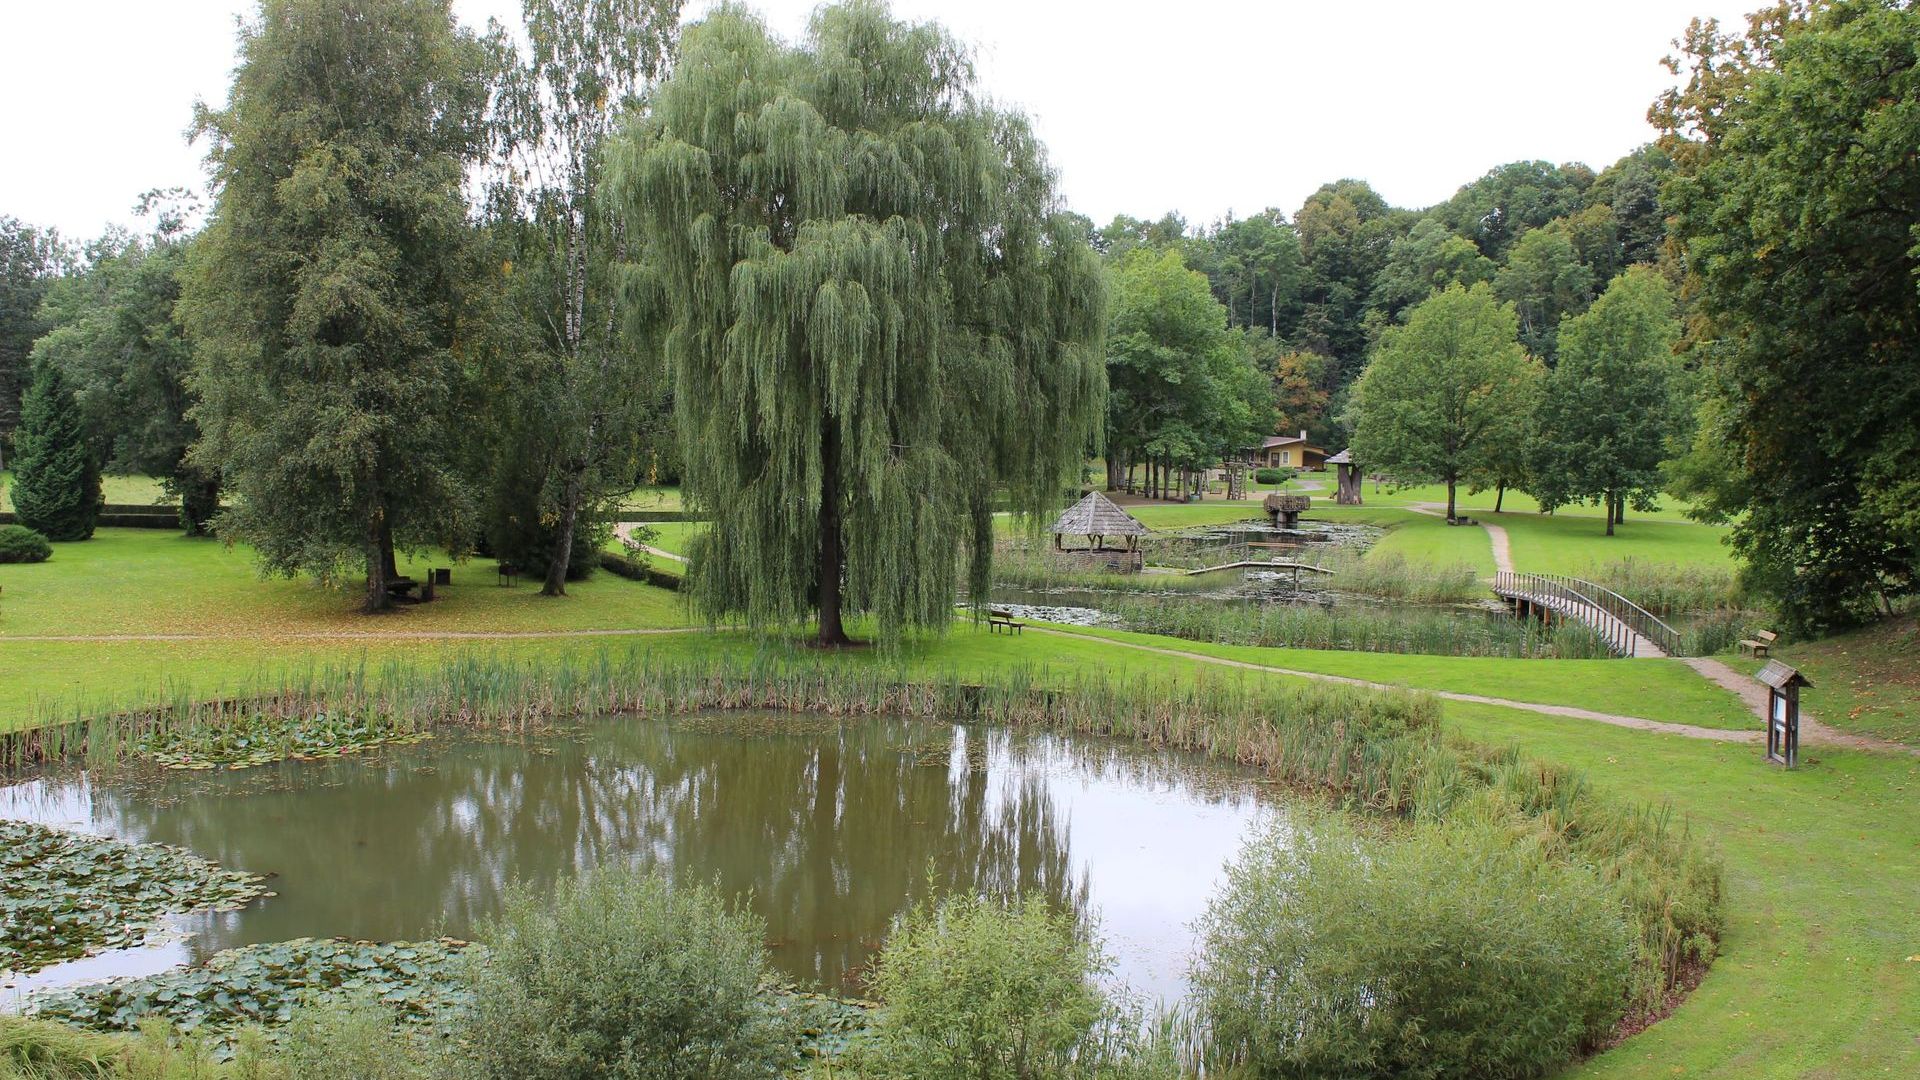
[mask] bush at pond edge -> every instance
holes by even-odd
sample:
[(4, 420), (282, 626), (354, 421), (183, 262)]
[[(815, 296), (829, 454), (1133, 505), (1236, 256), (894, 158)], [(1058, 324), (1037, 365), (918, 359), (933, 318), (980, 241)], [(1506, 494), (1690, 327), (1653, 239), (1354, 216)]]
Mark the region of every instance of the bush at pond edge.
[(1447, 1078), (1541, 1076), (1607, 1036), (1627, 1006), (1635, 941), (1614, 893), (1587, 866), (1552, 857), (1499, 826), (1480, 822), (1416, 826), (1389, 839), (1367, 838), (1330, 820), (1304, 828), (1280, 827), (1248, 843), (1201, 923), (1203, 942), (1193, 991), (1210, 1069), (1240, 1069), (1253, 1076)]
[(469, 976), (475, 1004), (457, 1039), (460, 1077), (554, 1080), (592, 1075), (640, 1080), (753, 1080), (778, 1076), (794, 1060), (794, 1032), (758, 991), (767, 974), (764, 926), (754, 915), (729, 912), (720, 898), (703, 887), (670, 888), (664, 879), (627, 868), (608, 868), (556, 884), (547, 895), (516, 889), (500, 917), (483, 926), (478, 935), (490, 948)]

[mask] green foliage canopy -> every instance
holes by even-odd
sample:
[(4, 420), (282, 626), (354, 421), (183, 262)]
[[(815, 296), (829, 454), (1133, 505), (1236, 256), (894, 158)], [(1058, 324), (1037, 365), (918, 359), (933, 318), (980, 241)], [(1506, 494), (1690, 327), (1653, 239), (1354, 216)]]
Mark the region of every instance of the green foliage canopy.
[(1149, 461), (1175, 468), (1201, 468), (1218, 462), (1222, 456), (1272, 429), (1272, 391), (1268, 378), (1255, 367), (1240, 335), (1228, 329), (1225, 310), (1214, 297), (1205, 276), (1187, 267), (1178, 251), (1137, 248), (1121, 259), (1115, 275), (1112, 314), (1107, 340), (1108, 403), (1106, 447), (1110, 460), (1117, 462)]
[(1844, 625), (1920, 585), (1920, 355), (1920, 84), (1920, 8), (1887, 0), (1836, 0), (1780, 7), (1754, 19), (1742, 36), (1697, 23), (1684, 44), (1690, 79), (1654, 107), (1677, 171), (1663, 190), (1686, 261), (1697, 322), (1689, 337), (1709, 370), (1698, 449), (1685, 473), (1706, 513), (1733, 519), (1733, 545), (1748, 558), (1753, 581), (1772, 595), (1793, 624), (1804, 629)]
[(175, 315), (187, 242), (167, 223), (150, 238), (111, 234), (92, 247), (86, 270), (60, 278), (49, 288), (42, 312), (51, 329), (34, 345), (34, 355), (66, 370), (88, 423), (98, 459), (116, 471), (164, 477), (171, 491), (182, 498), (182, 523), (190, 532), (203, 533), (218, 503), (219, 477), (190, 465), (187, 454), (200, 433), (189, 412), (195, 400), (188, 385), (193, 351)]
[(1538, 413), (1529, 490), (1546, 510), (1576, 500), (1601, 501), (1608, 509), (1607, 533), (1613, 532), (1619, 504), (1623, 499), (1650, 511), (1665, 479), (1660, 465), (1669, 454), (1670, 441), (1682, 421), (1682, 402), (1676, 397), (1678, 363), (1672, 350), (1679, 331), (1671, 290), (1655, 268), (1639, 266), (1618, 277), (1588, 311), (1565, 321), (1560, 332), (1560, 361), (1548, 377)]
[(1355, 387), (1349, 406), (1355, 458), (1400, 480), (1437, 479), (1448, 485), (1448, 518), (1455, 516), (1457, 482), (1496, 470), (1502, 450), (1515, 444), (1528, 423), (1542, 368), (1518, 344), (1513, 306), (1497, 302), (1489, 286), (1483, 283), (1466, 288), (1456, 285), (1438, 293), (1412, 310), (1407, 325), (1390, 329)]
[(253, 544), (266, 571), (332, 577), (355, 556), (365, 560), (368, 610), (386, 607), (396, 545), (465, 548), (468, 494), (459, 476), (451, 403), (462, 376), (453, 349), (469, 236), (462, 186), (464, 166), (480, 148), (483, 56), (478, 41), (455, 27), (445, 0), (264, 0), (257, 19), (241, 29), (239, 66), (225, 109), (201, 111), (196, 130), (212, 141), (208, 157), (217, 191), (213, 217), (190, 254), (179, 310), (197, 342), (194, 386), (202, 399), (194, 414), (204, 433), (193, 460), (227, 475), (240, 498), (217, 523), (222, 534)]
[(859, 0), (818, 10), (801, 45), (786, 46), (743, 10), (724, 8), (684, 32), (681, 58), (651, 107), (612, 150), (609, 185), (647, 254), (627, 285), (635, 319), (656, 335), (672, 377), (685, 462), (683, 497), (713, 523), (696, 548), (689, 582), (696, 605), (714, 619), (739, 616), (757, 627), (792, 623), (817, 610), (822, 642), (844, 641), (843, 610), (875, 614), (883, 637), (951, 624), (958, 542), (968, 541), (974, 595), (986, 593), (996, 491), (1028, 515), (1052, 510), (1095, 438), (1106, 392), (1100, 351), (1106, 304), (1098, 265), (1077, 222), (1057, 212), (1053, 175), (1025, 119), (990, 106), (978, 93), (967, 51), (936, 25), (895, 22), (880, 4)]

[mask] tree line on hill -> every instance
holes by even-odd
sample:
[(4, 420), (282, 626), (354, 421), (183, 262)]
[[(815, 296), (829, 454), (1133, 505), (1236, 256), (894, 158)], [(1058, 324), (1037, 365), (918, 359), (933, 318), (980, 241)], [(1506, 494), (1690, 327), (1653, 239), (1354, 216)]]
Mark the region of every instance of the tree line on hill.
[[(1176, 215), (1095, 223), (1057, 211), (1043, 150), (1021, 117), (986, 105), (958, 42), (864, 0), (822, 9), (799, 44), (778, 43), (753, 17), (732, 10), (682, 29), (680, 1), (528, 0), (521, 34), (460, 28), (440, 0), (266, 0), (241, 33), (241, 62), (227, 103), (199, 112), (214, 197), (199, 231), (182, 192), (149, 197), (146, 234), (114, 232), (82, 248), (10, 218), (0, 219), (0, 441), (22, 510), (68, 537), (87, 534), (102, 468), (165, 477), (190, 527), (250, 542), (268, 570), (333, 578), (364, 565), (369, 608), (383, 607), (398, 550), (482, 548), (544, 575), (551, 594), (590, 565), (610, 502), (639, 482), (684, 480), (687, 500), (717, 520), (694, 590), (710, 615), (780, 623), (826, 608), (879, 614), (891, 631), (943, 621), (957, 541), (983, 573), (995, 497), (1043, 508), (1095, 450), (1112, 468), (1201, 469), (1278, 430), (1353, 449), (1365, 469), (1449, 483), (1530, 492), (1545, 506), (1598, 502), (1610, 528), (1664, 490), (1687, 496), (1699, 517), (1728, 522), (1752, 577), (1800, 627), (1839, 626), (1914, 590), (1920, 499), (1909, 464), (1920, 445), (1915, 47), (1920, 14), (1890, 0), (1821, 0), (1766, 9), (1738, 32), (1696, 21), (1672, 64), (1684, 82), (1651, 110), (1662, 138), (1601, 170), (1533, 161), (1499, 166), (1427, 210), (1396, 209), (1359, 179), (1327, 183), (1290, 216), (1276, 209), (1192, 228)], [(1005, 179), (1003, 198), (952, 190), (941, 171), (971, 167)]]

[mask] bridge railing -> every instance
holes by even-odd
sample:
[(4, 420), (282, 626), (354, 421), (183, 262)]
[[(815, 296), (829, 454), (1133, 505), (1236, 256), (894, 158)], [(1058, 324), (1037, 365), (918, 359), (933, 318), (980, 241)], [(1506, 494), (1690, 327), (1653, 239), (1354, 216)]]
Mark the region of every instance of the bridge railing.
[(1585, 620), (1598, 631), (1618, 656), (1636, 655), (1638, 639), (1644, 638), (1670, 655), (1680, 655), (1681, 637), (1671, 626), (1619, 594), (1589, 581), (1562, 575), (1501, 572), (1496, 576), (1495, 591), (1508, 595), (1522, 595), (1586, 609), (1588, 616)]

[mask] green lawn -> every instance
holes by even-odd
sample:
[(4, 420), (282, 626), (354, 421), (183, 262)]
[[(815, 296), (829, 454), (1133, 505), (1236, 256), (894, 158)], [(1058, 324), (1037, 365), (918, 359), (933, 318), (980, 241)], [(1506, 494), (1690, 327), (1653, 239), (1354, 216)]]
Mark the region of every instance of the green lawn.
[[(1665, 800), (1720, 848), (1726, 863), (1728, 927), (1720, 959), (1696, 993), (1670, 1018), (1571, 1072), (1581, 1078), (1912, 1076), (1920, 1067), (1920, 799), (1920, 758), (1810, 748), (1792, 774), (1760, 763), (1757, 748), (1656, 735), (1503, 708), (1448, 702), (1443, 709), (1450, 729), (1581, 767), (1595, 785), (1634, 799)], [(603, 648), (748, 656), (765, 644), (742, 632), (487, 640), (413, 638), (408, 632), (495, 632), (514, 629), (674, 627), (689, 621), (677, 596), (602, 574), (554, 602), (493, 585), (490, 564), (460, 565), (447, 599), (385, 619), (354, 615), (352, 595), (296, 582), (258, 581), (247, 552), (152, 532), (105, 530), (96, 542), (60, 546), (52, 563), (0, 569), (0, 726), (181, 693), (235, 692), (305, 665), (437, 664), (470, 653), (560, 657)], [(1114, 633), (991, 635), (961, 623), (947, 638), (846, 654), (846, 664), (893, 663), (958, 674), (1008, 668), (1142, 673), (1173, 679), (1273, 677), (1201, 664), (1188, 657), (1119, 649), (1107, 638), (1147, 641), (1159, 647), (1420, 687), (1470, 692), (1717, 726), (1741, 722), (1731, 700), (1676, 664), (1654, 661), (1519, 661), (1221, 647)], [(1910, 680), (1885, 673), (1914, 671), (1911, 618), (1882, 634), (1783, 648), (1821, 684), (1808, 704), (1832, 718), (1860, 707), (1891, 722), (1912, 693)], [(27, 633), (170, 632), (226, 633), (219, 640), (88, 642), (6, 640)], [(1401, 533), (1429, 546), (1478, 532), (1407, 520)], [(1342, 513), (1383, 522), (1404, 516), (1369, 507)], [(326, 640), (299, 637), (310, 632), (374, 635)]]
[(1483, 514), (1477, 519), (1504, 528), (1509, 536), (1516, 570), (1528, 572), (1582, 575), (1608, 563), (1629, 559), (1641, 562), (1690, 567), (1733, 569), (1736, 565), (1732, 551), (1722, 542), (1728, 530), (1719, 526), (1628, 517), (1612, 537), (1605, 535), (1603, 519), (1529, 514)]
[[(171, 502), (164, 490), (163, 482), (158, 478), (124, 475), (107, 475), (102, 478), (103, 499), (106, 503), (137, 505), (160, 504)], [(0, 472), (0, 511), (12, 511), (11, 492), (13, 477), (11, 471)]]
[[(1516, 660), (1494, 657), (1464, 657), (1225, 645), (1101, 628), (1054, 627), (1084, 637), (1128, 642), (1241, 662), (1366, 680), (1414, 689), (1469, 693), (1539, 704), (1562, 705), (1665, 722), (1731, 730), (1756, 729), (1759, 723), (1734, 695), (1706, 681), (1678, 660)], [(1115, 650), (1111, 658), (1118, 670), (1147, 655), (1136, 650)]]
[(1793, 773), (1766, 765), (1755, 748), (1651, 735), (1590, 724), (1559, 725), (1511, 710), (1447, 703), (1447, 725), (1480, 740), (1517, 743), (1523, 750), (1584, 769), (1595, 785), (1637, 799), (1665, 800), (1719, 847), (1725, 863), (1727, 927), (1720, 957), (1704, 982), (1673, 1016), (1573, 1071), (1572, 1077), (1629, 1080), (1651, 1077), (1782, 1078), (1911, 1077), (1920, 1073), (1920, 849), (1920, 758), (1823, 750), (1808, 753)]
[[(681, 603), (673, 593), (640, 585), (603, 573), (570, 586), (564, 602), (537, 596), (537, 584), (521, 579), (511, 588), (500, 588), (493, 560), (474, 560), (452, 566), (452, 586), (440, 590), (436, 601), (370, 619), (358, 613), (357, 584), (350, 579), (341, 589), (320, 587), (309, 580), (260, 579), (251, 551), (161, 530), (101, 529), (91, 541), (54, 544), (54, 557), (42, 564), (0, 566), (0, 638), (36, 635), (210, 634), (252, 638), (324, 633), (488, 633), (686, 625)], [(445, 557), (401, 559), (401, 572), (422, 578), (428, 567), (450, 565)]]
[(662, 522), (649, 525), (656, 535), (651, 545), (669, 553), (686, 556), (692, 536), (707, 527), (705, 522)]
[[(1842, 730), (1920, 746), (1920, 621), (1911, 613), (1856, 631), (1815, 641), (1787, 643), (1775, 649), (1775, 656), (1802, 671), (1814, 684), (1801, 693), (1804, 707), (1823, 722)], [(1731, 662), (1756, 671), (1764, 662), (1729, 658)]]

